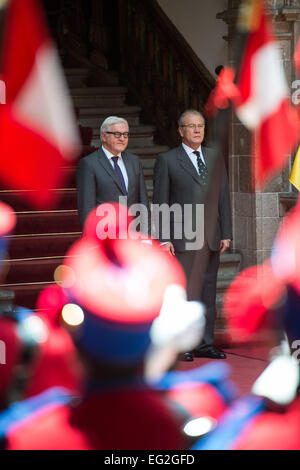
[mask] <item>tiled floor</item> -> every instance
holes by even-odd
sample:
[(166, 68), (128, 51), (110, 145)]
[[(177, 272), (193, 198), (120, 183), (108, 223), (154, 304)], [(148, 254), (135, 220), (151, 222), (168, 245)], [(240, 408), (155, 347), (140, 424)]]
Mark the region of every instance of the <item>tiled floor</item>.
[[(244, 394), (250, 391), (253, 384), (256, 379), (266, 367), (269, 362), (269, 349), (258, 347), (235, 347), (233, 348), (223, 348), (223, 351), (227, 353), (227, 357), (224, 361), (231, 367), (232, 379), (241, 394)], [(177, 367), (176, 368), (180, 370), (186, 370), (206, 364), (208, 364), (214, 360), (203, 358), (195, 358), (193, 362), (178, 362)]]

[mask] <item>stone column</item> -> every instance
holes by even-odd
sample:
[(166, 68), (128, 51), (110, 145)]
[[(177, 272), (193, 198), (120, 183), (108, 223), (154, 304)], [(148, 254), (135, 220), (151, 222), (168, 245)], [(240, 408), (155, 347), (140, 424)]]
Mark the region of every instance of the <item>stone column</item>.
[(4, 3), (0, 1), (0, 75), (2, 71), (2, 66), (3, 48), (3, 40), (4, 28), (5, 12)]
[[(242, 255), (242, 268), (255, 264), (259, 264), (269, 257), (274, 239), (283, 216), (288, 208), (293, 205), (296, 195), (288, 180), (294, 155), (290, 156), (289, 165), (278, 175), (261, 191), (253, 191), (251, 179), (251, 138), (249, 133), (234, 114), (232, 113), (229, 147), (229, 177), (232, 203), (234, 235), (233, 250), (239, 251)], [(296, 77), (293, 68), (293, 56), (297, 43), (300, 31), (300, 0), (269, 0), (267, 4), (273, 27), (281, 54), (281, 58), (291, 92), (295, 92), (292, 85)], [(217, 18), (226, 22), (228, 26), (228, 35), (225, 39), (228, 43), (228, 63), (234, 66), (235, 54), (235, 28), (240, 0), (228, 0), (228, 10), (218, 14)]]

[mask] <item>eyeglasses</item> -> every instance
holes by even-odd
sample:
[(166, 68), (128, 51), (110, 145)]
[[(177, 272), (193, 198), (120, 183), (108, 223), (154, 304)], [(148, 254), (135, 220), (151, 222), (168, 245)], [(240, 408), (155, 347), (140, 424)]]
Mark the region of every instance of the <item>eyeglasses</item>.
[(190, 129), (194, 129), (198, 128), (199, 129), (203, 129), (205, 128), (205, 124), (197, 124), (199, 125), (193, 124), (189, 124), (185, 125), (181, 125), (181, 127), (186, 127)]
[(130, 135), (129, 132), (122, 132), (124, 133), (118, 132), (106, 132), (104, 133), (114, 135), (115, 138), (118, 138), (123, 137), (127, 139), (129, 136)]

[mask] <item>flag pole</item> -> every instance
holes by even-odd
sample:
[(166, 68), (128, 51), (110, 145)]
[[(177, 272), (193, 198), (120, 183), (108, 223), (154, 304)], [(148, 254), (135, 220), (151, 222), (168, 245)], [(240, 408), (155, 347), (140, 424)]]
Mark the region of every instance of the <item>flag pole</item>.
[[(243, 0), (239, 8), (238, 17), (233, 42), (234, 51), (233, 58), (233, 65), (235, 73), (234, 79), (234, 83), (237, 83), (238, 75), (238, 71), (240, 67), (245, 48), (248, 33), (251, 25), (251, 21), (249, 21), (249, 17), (253, 16), (253, 8), (255, 3), (260, 2), (261, 4), (261, 0)], [(228, 136), (229, 132), (228, 125), (231, 119), (232, 104), (228, 101), (228, 107), (223, 109), (219, 108), (214, 120), (214, 134), (207, 144), (215, 149), (214, 161), (214, 165), (216, 165), (218, 159), (221, 155), (225, 140)]]
[(8, 4), (10, 0), (0, 0), (0, 74), (4, 73), (2, 69), (3, 65), (2, 66), (3, 57), (4, 39), (5, 23), (6, 9)]
[[(213, 135), (208, 140), (207, 144), (213, 151), (210, 156), (210, 162), (212, 170), (211, 177), (204, 191), (204, 199), (206, 205), (215, 197), (215, 181), (221, 181), (221, 177), (220, 172), (223, 165), (220, 165), (221, 159), (224, 158), (224, 148), (226, 148), (226, 142), (228, 142), (229, 132), (229, 124), (231, 120), (232, 105), (228, 100), (228, 106), (225, 108), (218, 108), (217, 113), (212, 120), (210, 115), (208, 117), (213, 123)], [(236, 78), (240, 63), (242, 59), (246, 41), (246, 32), (241, 33), (237, 28), (235, 32), (234, 42), (236, 50), (234, 54), (235, 64), (235, 80)], [(200, 269), (199, 276), (200, 288), (203, 281), (202, 281), (208, 262), (208, 257), (206, 253), (200, 252), (201, 260), (199, 263)], [(214, 224), (215, 220), (208, 220), (208, 224)]]

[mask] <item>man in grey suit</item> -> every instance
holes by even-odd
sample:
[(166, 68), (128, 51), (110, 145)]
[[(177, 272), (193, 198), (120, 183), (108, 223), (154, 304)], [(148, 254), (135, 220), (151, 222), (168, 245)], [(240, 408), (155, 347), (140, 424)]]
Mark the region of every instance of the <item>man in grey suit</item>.
[[(215, 359), (224, 359), (227, 355), (214, 347), (214, 327), (216, 307), (216, 288), (220, 254), (229, 248), (232, 235), (230, 201), (227, 177), (223, 158), (215, 164), (214, 151), (201, 145), (204, 139), (205, 123), (204, 116), (195, 110), (187, 110), (181, 116), (178, 123), (182, 143), (179, 147), (157, 157), (154, 172), (154, 193), (153, 198), (154, 208), (166, 204), (170, 207), (176, 205), (182, 209), (183, 218), (171, 212), (168, 220), (170, 231), (170, 239), (166, 238), (162, 232), (166, 228), (163, 223), (157, 230), (157, 235), (164, 247), (171, 255), (175, 255), (183, 267), (187, 278), (187, 288), (188, 300), (200, 300), (206, 305), (206, 325), (204, 337), (201, 343), (193, 352), (195, 357), (207, 357)], [(196, 238), (203, 241), (202, 245), (191, 244), (186, 233), (196, 233)], [(187, 361), (193, 361), (192, 352), (187, 352), (180, 358)], [(202, 220), (196, 218), (200, 207), (204, 208)], [(189, 205), (190, 217), (186, 217), (186, 209)], [(186, 230), (190, 223), (194, 231)], [(158, 219), (156, 213), (155, 218), (157, 224)]]
[[(127, 199), (127, 204), (128, 208), (134, 204), (141, 204), (149, 212), (149, 205), (142, 167), (139, 157), (126, 151), (128, 145), (129, 131), (129, 127), (126, 120), (119, 117), (112, 116), (105, 119), (100, 128), (100, 133), (102, 145), (98, 150), (83, 158), (79, 162), (76, 175), (77, 187), (77, 191), (78, 211), (81, 224), (83, 227), (88, 214), (97, 206), (106, 202), (120, 202), (119, 198)], [(143, 232), (149, 232), (151, 228), (144, 225), (142, 229)], [(148, 220), (143, 220), (142, 224), (148, 224)]]

